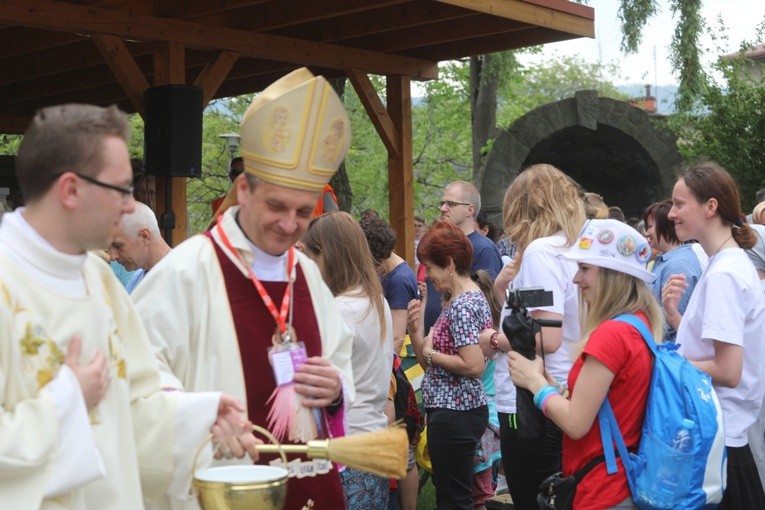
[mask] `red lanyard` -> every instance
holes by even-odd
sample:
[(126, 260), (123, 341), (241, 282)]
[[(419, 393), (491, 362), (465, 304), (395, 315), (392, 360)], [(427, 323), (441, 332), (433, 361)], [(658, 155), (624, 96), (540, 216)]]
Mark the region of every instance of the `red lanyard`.
[(278, 325), (281, 334), (287, 333), (287, 325), (286, 321), (289, 310), (291, 287), (290, 283), (292, 275), (294, 260), (294, 248), (292, 245), (288, 251), (287, 271), (288, 285), (286, 286), (280, 310), (278, 311), (273, 301), (261, 283), (252, 271), (250, 267), (240, 256), (237, 250), (233, 248), (225, 232), (221, 226), (223, 215), (220, 215), (217, 220), (216, 230), (221, 239), (231, 255), (244, 265), (247, 270), (248, 275), (255, 286), (264, 303)]

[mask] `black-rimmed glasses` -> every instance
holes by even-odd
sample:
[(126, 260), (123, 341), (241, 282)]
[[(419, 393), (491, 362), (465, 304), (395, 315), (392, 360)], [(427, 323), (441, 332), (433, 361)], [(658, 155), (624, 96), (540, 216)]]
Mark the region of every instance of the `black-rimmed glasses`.
[(104, 182), (89, 176), (81, 174), (76, 172), (71, 172), (80, 178), (94, 185), (116, 191), (120, 193), (124, 197), (122, 198), (127, 198), (133, 195), (134, 190), (134, 186), (122, 187)]
[(449, 208), (453, 208), (459, 205), (466, 206), (472, 205), (469, 203), (458, 202), (450, 201), (440, 201), (438, 204), (439, 208), (445, 207), (443, 206), (445, 205), (449, 207)]

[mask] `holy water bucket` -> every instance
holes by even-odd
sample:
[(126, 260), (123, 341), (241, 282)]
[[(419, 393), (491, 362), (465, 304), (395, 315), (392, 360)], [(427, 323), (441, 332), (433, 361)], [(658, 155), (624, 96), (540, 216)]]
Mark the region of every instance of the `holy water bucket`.
[[(288, 471), (281, 467), (252, 464), (248, 465), (216, 466), (194, 471), (192, 483), (200, 505), (203, 510), (282, 510), (286, 500)], [(253, 428), (268, 438), (276, 445), (280, 446), (277, 440), (269, 431), (257, 426)], [(198, 448), (194, 458), (194, 466), (196, 466), (198, 456), (208, 441), (212, 440), (213, 436), (209, 435)], [(280, 450), (283, 465), (287, 465), (286, 455)]]

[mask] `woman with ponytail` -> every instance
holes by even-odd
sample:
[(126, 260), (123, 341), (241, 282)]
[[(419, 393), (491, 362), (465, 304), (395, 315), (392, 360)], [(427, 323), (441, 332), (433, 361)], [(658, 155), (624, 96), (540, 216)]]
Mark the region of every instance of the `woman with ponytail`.
[[(757, 418), (765, 391), (765, 373), (763, 369), (765, 318), (765, 300), (756, 270), (744, 250), (756, 245), (756, 235), (743, 219), (738, 188), (728, 172), (715, 163), (709, 162), (693, 166), (684, 172), (674, 186), (669, 217), (674, 223), (677, 236), (681, 241), (697, 239), (709, 257), (709, 262), (690, 299), (679, 325), (677, 337), (680, 352), (701, 370), (710, 375), (722, 407), (728, 453), (728, 484), (720, 509), (765, 508), (765, 495), (747, 439), (747, 429)], [(663, 289), (663, 302), (668, 315), (676, 308), (686, 286), (683, 275), (673, 275)]]

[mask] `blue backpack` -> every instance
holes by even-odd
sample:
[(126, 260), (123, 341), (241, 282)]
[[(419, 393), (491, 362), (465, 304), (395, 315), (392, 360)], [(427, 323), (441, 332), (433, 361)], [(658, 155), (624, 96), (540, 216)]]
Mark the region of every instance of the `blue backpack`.
[(625, 467), (631, 492), (636, 505), (643, 510), (672, 509), (715, 509), (721, 501), (726, 486), (727, 458), (721, 408), (709, 376), (695, 368), (690, 362), (676, 352), (677, 345), (670, 343), (656, 344), (646, 325), (635, 316), (624, 314), (613, 319), (631, 325), (639, 331), (653, 354), (654, 360), (641, 438), (637, 454), (628, 453), (608, 399), (605, 400), (598, 414), (608, 474), (617, 472), (614, 450), (615, 445)]

